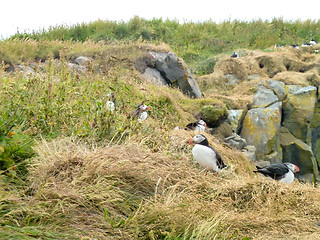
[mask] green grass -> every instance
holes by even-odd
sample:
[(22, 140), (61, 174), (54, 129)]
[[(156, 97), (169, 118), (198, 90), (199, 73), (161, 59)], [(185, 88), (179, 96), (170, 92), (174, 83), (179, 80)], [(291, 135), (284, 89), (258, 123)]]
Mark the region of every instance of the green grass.
[[(54, 40), (82, 42), (89, 40), (96, 42), (102, 41), (108, 43), (140, 41), (145, 41), (158, 44), (163, 42), (167, 44), (198, 74), (206, 74), (212, 71), (215, 61), (215, 56), (222, 53), (230, 54), (234, 51), (241, 49), (263, 49), (271, 47), (277, 44), (288, 44), (308, 42), (312, 37), (319, 42), (320, 28), (320, 22), (311, 20), (303, 21), (298, 20), (294, 21), (285, 21), (280, 18), (276, 18), (271, 21), (264, 21), (260, 20), (252, 21), (241, 21), (237, 20), (218, 23), (207, 21), (199, 23), (180, 23), (174, 20), (168, 20), (158, 19), (148, 20), (137, 17), (135, 17), (128, 22), (98, 21), (87, 24), (80, 24), (69, 27), (63, 26), (53, 27), (46, 31), (36, 31), (32, 33), (18, 33), (11, 37), (11, 39), (33, 39), (41, 41), (50, 41)], [(41, 51), (40, 55), (46, 52)]]

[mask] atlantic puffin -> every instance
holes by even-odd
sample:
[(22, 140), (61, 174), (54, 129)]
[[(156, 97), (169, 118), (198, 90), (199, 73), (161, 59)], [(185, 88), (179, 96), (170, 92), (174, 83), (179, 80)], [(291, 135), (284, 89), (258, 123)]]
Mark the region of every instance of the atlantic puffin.
[(147, 111), (150, 110), (150, 107), (144, 104), (145, 101), (143, 101), (137, 108), (133, 113), (132, 115), (135, 120), (137, 118), (139, 122), (146, 120), (148, 116)]
[(312, 45), (316, 45), (318, 43), (312, 38), (309, 43)]
[(257, 165), (257, 169), (253, 172), (258, 172), (272, 179), (277, 180), (281, 182), (289, 184), (293, 182), (294, 178), (294, 173), (298, 172), (300, 171), (299, 167), (291, 163), (274, 163), (276, 164), (271, 164), (265, 167), (258, 167)]
[(115, 109), (115, 96), (114, 92), (110, 92), (112, 93), (107, 94), (108, 99), (109, 98), (107, 102), (106, 101), (106, 106), (108, 111), (113, 112)]
[(199, 134), (190, 139), (189, 144), (194, 145), (192, 152), (193, 156), (200, 166), (209, 171), (216, 172), (217, 172), (222, 169), (227, 167), (224, 163), (220, 155), (214, 148), (210, 146), (206, 137), (202, 134)]
[(238, 58), (239, 56), (235, 51), (231, 56), (231, 58)]
[(205, 130), (205, 129), (207, 125), (205, 122), (206, 121), (204, 121), (200, 119), (201, 120), (199, 120), (195, 122), (190, 123), (187, 125), (186, 125), (184, 129), (187, 130), (194, 130), (200, 132), (206, 131)]

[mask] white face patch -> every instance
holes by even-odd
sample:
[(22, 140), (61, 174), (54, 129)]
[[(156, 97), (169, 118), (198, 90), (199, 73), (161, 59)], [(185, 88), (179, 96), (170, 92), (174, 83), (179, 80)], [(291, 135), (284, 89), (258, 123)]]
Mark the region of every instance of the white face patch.
[(146, 111), (148, 108), (148, 106), (144, 104), (141, 106), (140, 105), (140, 109), (144, 111)]
[(200, 135), (196, 135), (193, 139), (196, 143), (200, 143), (206, 139), (204, 136), (199, 134)]

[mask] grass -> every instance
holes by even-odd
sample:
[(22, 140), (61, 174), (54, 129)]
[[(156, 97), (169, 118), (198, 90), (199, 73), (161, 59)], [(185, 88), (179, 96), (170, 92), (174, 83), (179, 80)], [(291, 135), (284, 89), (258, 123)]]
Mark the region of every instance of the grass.
[[(18, 33), (11, 37), (11, 39), (32, 39), (43, 42), (56, 40), (61, 41), (68, 41), (83, 42), (90, 40), (97, 42), (101, 41), (110, 44), (120, 42), (145, 41), (158, 44), (163, 42), (171, 46), (174, 51), (198, 74), (207, 74), (212, 72), (216, 56), (223, 53), (230, 54), (241, 49), (265, 49), (278, 44), (288, 44), (308, 42), (312, 38), (319, 42), (318, 37), (320, 33), (320, 21), (285, 21), (280, 18), (276, 18), (271, 21), (266, 21), (258, 20), (249, 22), (236, 20), (219, 23), (208, 21), (199, 23), (187, 22), (183, 23), (173, 20), (154, 19), (150, 20), (143, 19), (136, 16), (127, 22), (101, 21), (101, 20), (87, 24), (79, 24), (69, 27), (63, 26), (53, 27), (47, 31), (36, 31), (32, 33)], [(41, 49), (40, 55), (45, 54)]]
[[(135, 60), (150, 50), (167, 51), (175, 50), (182, 56), (193, 49), (199, 56), (210, 44), (202, 49), (197, 43), (202, 42), (205, 34), (197, 35), (197, 31), (205, 29), (211, 31), (206, 38), (223, 30), (238, 33), (239, 29), (256, 29), (255, 39), (259, 39), (259, 31), (267, 24), (260, 21), (255, 23), (227, 22), (220, 25), (211, 23), (195, 24), (179, 24), (173, 21), (153, 21), (154, 33), (167, 38), (171, 46), (164, 44), (154, 45), (137, 39), (148, 34), (150, 21), (135, 18), (128, 23), (97, 22), (90, 25), (81, 25), (76, 30), (62, 27), (50, 33), (55, 39), (42, 39), (47, 33), (36, 33), (27, 40), (19, 40), (20, 36), (0, 42), (0, 57), (3, 63), (0, 73), (0, 121), (1, 157), (7, 165), (3, 165), (0, 176), (0, 238), (7, 239), (172, 239), (320, 239), (319, 221), (319, 189), (309, 184), (294, 183), (286, 185), (257, 177), (253, 172), (254, 167), (242, 153), (223, 144), (219, 138), (206, 133), (211, 145), (222, 155), (229, 168), (213, 177), (210, 173), (206, 175), (192, 159), (191, 148), (187, 143), (195, 132), (182, 130), (172, 130), (177, 126), (182, 127), (194, 120), (201, 107), (211, 104), (229, 109), (242, 108), (255, 91), (254, 87), (258, 80), (246, 81), (242, 79), (237, 88), (225, 87), (219, 76), (224, 73), (249, 75), (257, 72), (267, 77), (268, 69), (260, 69), (257, 60), (264, 54), (275, 54), (278, 62), (284, 64), (280, 55), (276, 52), (245, 51), (246, 55), (228, 69), (225, 63), (229, 61), (224, 54), (217, 55), (218, 51), (209, 49), (207, 54), (213, 58), (190, 57), (186, 60), (198, 66), (208, 60), (205, 72), (216, 71), (212, 74), (200, 77), (195, 75), (205, 97), (201, 99), (189, 99), (177, 89), (156, 86), (143, 81), (140, 74), (134, 67)], [(144, 100), (148, 100), (147, 105), (151, 108), (148, 119), (142, 124), (127, 117)], [(86, 73), (75, 73), (67, 65), (80, 55), (93, 57)], [(27, 76), (23, 73), (8, 73), (9, 64), (38, 65), (35, 74)], [(115, 112), (111, 114), (106, 108), (107, 94), (114, 90), (118, 104)], [(282, 28), (294, 25), (296, 30), (303, 26), (311, 26), (303, 34), (311, 35), (315, 22), (283, 23)], [(301, 52), (301, 56), (310, 66), (317, 60), (317, 56)], [(235, 37), (220, 34), (219, 38), (236, 43)], [(78, 31), (71, 40), (58, 38), (55, 33), (67, 38), (72, 31)], [(97, 38), (81, 42), (88, 37), (81, 31), (85, 30)], [(187, 39), (188, 43), (183, 51), (179, 41)], [(235, 46), (231, 44), (220, 50), (225, 53)], [(109, 38), (104, 31), (117, 35), (119, 39)], [(281, 20), (275, 20), (276, 29), (281, 28)], [(294, 67), (298, 69), (302, 62), (296, 60)], [(296, 54), (288, 50), (289, 55), (295, 60)], [(148, 41), (166, 41), (151, 37)], [(283, 31), (282, 39), (291, 31)], [(168, 39), (168, 33), (178, 37)], [(125, 38), (129, 33), (132, 39), (121, 39)], [(104, 37), (105, 42), (96, 42)], [(93, 25), (97, 31), (90, 30)]]

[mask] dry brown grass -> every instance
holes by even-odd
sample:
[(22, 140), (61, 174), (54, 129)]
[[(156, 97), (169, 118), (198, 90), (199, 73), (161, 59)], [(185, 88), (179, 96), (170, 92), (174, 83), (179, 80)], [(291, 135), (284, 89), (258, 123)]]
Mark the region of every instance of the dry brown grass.
[[(258, 178), (252, 172), (253, 166), (240, 152), (220, 144), (206, 133), (211, 145), (218, 150), (229, 167), (214, 177), (210, 174), (206, 175), (192, 159), (190, 146), (186, 143), (195, 134), (191, 131), (175, 130), (170, 133), (168, 140), (169, 146), (156, 152), (147, 149), (131, 140), (122, 145), (99, 147), (87, 146), (71, 139), (59, 139), (49, 142), (44, 140), (38, 143), (35, 149), (38, 155), (32, 162), (29, 180), (28, 197), (24, 199), (24, 204), (29, 207), (29, 215), (42, 212), (41, 222), (60, 223), (59, 227), (73, 227), (79, 230), (79, 236), (97, 237), (101, 239), (159, 239), (180, 237), (180, 239), (241, 239), (246, 236), (255, 239), (317, 239), (320, 235), (319, 223), (320, 205), (320, 190), (310, 185), (304, 185), (297, 182), (287, 185)], [(105, 208), (108, 212), (107, 220), (103, 217)]]

